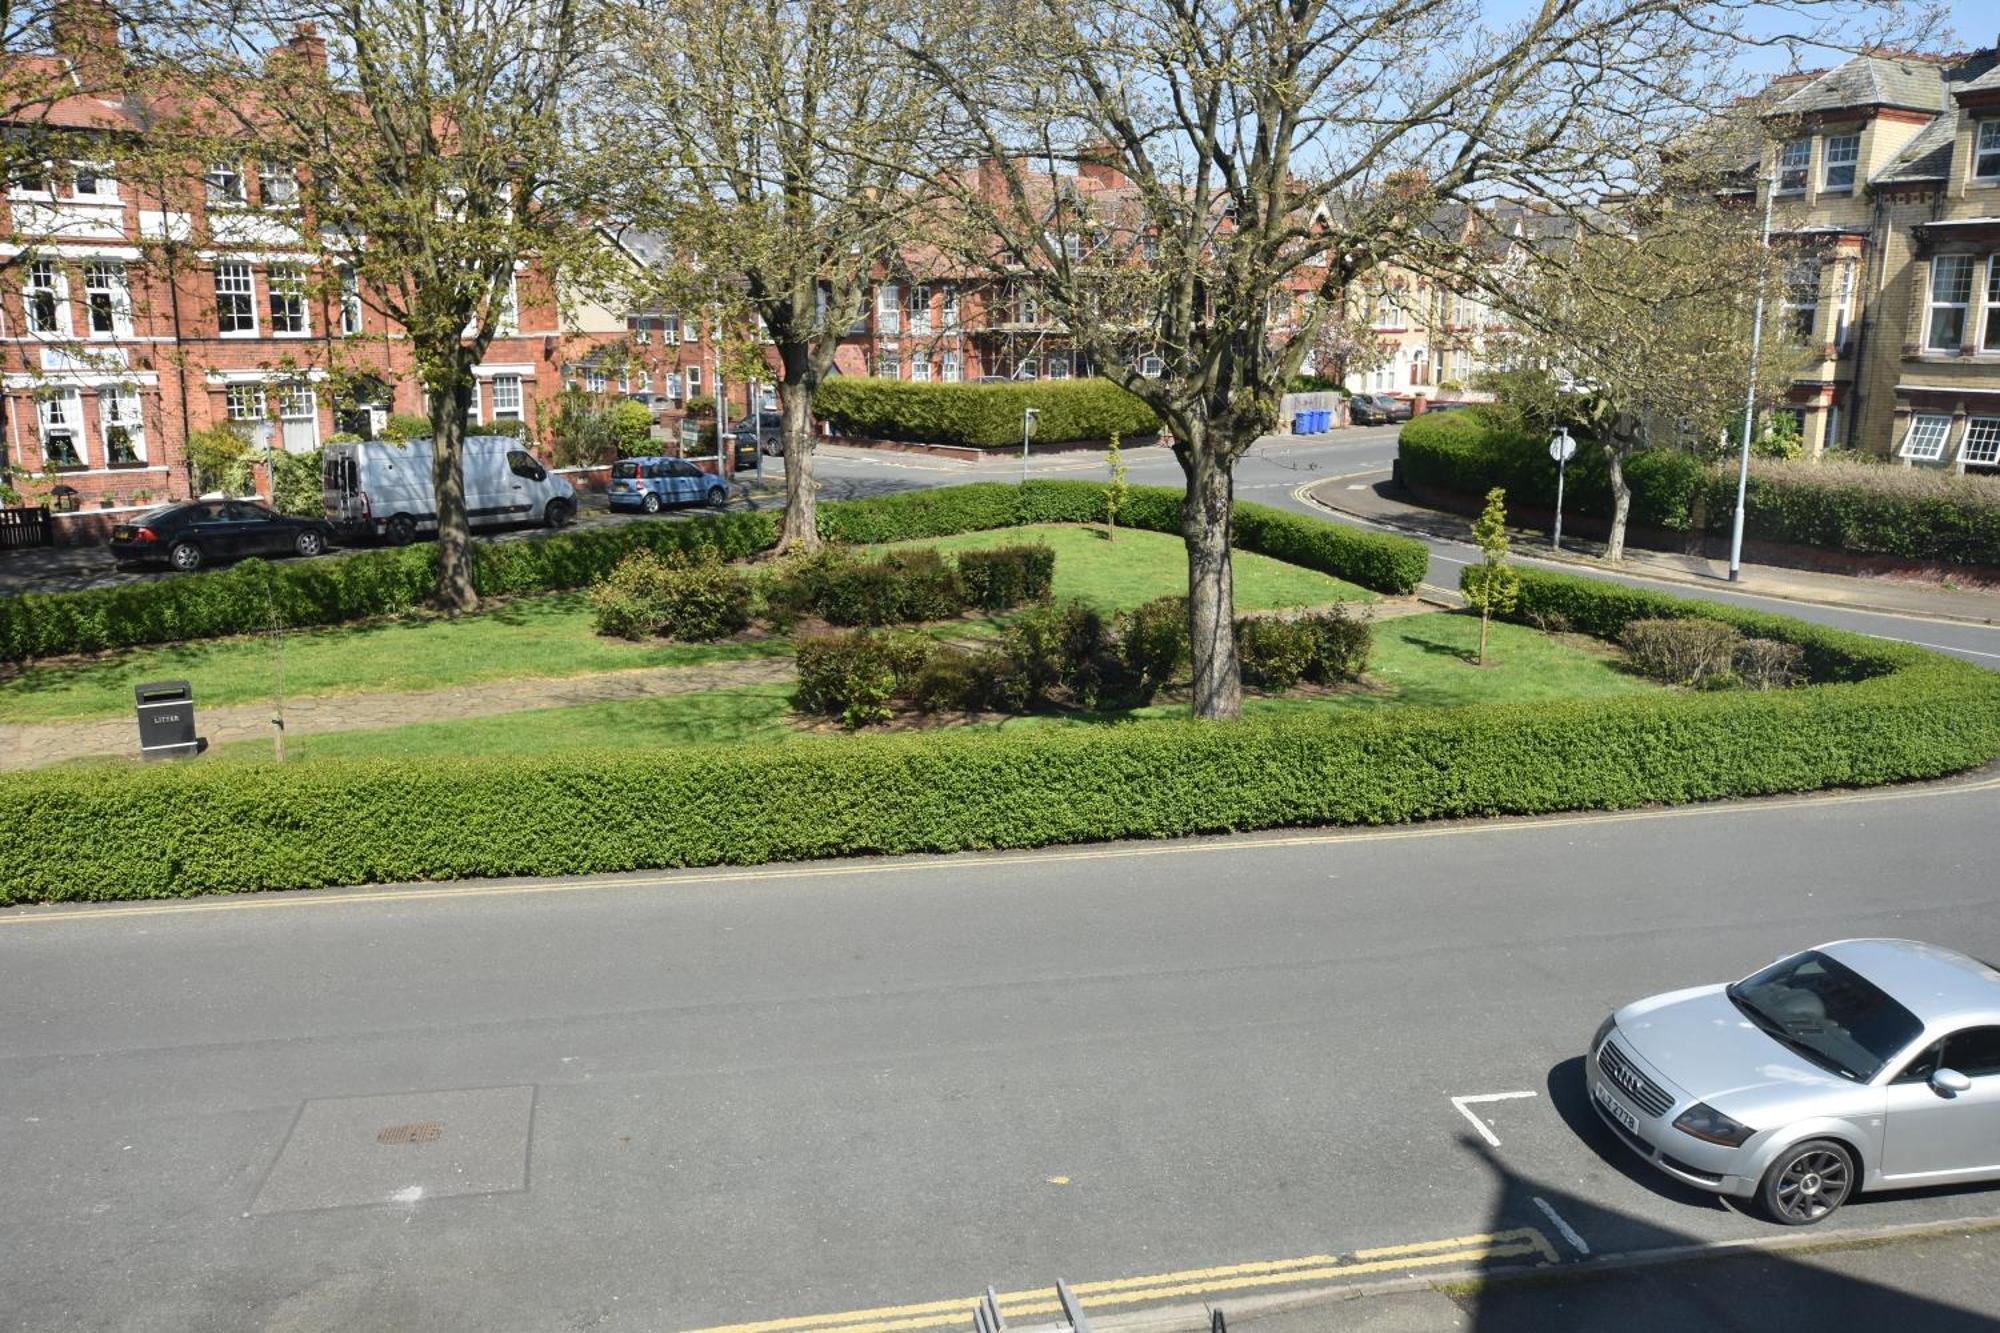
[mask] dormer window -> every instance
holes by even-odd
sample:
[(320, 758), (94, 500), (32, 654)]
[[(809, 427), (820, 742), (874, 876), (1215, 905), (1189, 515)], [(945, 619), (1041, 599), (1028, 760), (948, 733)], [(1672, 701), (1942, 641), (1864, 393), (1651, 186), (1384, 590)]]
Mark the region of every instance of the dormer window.
[(1979, 123), (1976, 142), (1973, 175), (1980, 180), (2000, 182), (2000, 120), (1986, 120)]
[(1846, 134), (1829, 136), (1824, 140), (1823, 157), (1823, 189), (1830, 192), (1851, 191), (1854, 187), (1859, 157), (1860, 134)]
[(1802, 193), (1806, 187), (1809, 168), (1811, 143), (1809, 139), (1801, 139), (1784, 144), (1779, 151), (1777, 163), (1777, 189), (1779, 193)]

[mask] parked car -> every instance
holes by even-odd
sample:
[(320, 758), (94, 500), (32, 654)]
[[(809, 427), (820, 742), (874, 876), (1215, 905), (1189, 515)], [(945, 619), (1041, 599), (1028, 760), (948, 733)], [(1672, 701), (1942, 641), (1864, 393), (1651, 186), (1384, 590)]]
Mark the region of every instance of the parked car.
[(1831, 943), (1783, 958), (1740, 982), (1674, 991), (1627, 1005), (1606, 1018), (1590, 1045), (1585, 1074), (1592, 1106), (1622, 1140), (1661, 1172), (1699, 1189), (1756, 1201), (1770, 1218), (1788, 1225), (1819, 1223), (1857, 1192), (2000, 1180), (2000, 970), (1948, 949), (1905, 940), (1859, 939)]
[(319, 519), (282, 514), (259, 501), (222, 499), (191, 501), (157, 508), (128, 523), (117, 524), (111, 531), (110, 550), (120, 564), (163, 563), (187, 573), (209, 563), (242, 557), (294, 554), (307, 557), (321, 555), (331, 543), (331, 526)]
[(732, 424), (731, 433), (740, 439), (746, 436), (753, 436), (758, 450), (766, 457), (783, 456), (783, 419), (780, 411), (764, 410), (757, 413), (755, 419), (745, 417)]
[[(420, 531), (435, 531), (437, 524), (432, 444), (428, 439), (399, 443), (376, 441), (328, 444), (323, 451), (322, 496), (326, 519), (342, 536), (376, 536), (400, 546), (414, 540)], [(577, 509), (575, 488), (529, 453), (519, 439), (503, 436), (475, 436), (464, 440), (461, 471), (469, 520), (474, 527), (536, 521), (556, 529), (573, 520)]]
[(1410, 402), (1387, 394), (1357, 393), (1350, 397), (1350, 412), (1352, 421), (1358, 425), (1390, 424), (1411, 420), (1413, 410)]
[(611, 509), (656, 513), (670, 505), (704, 503), (714, 508), (723, 508), (729, 497), (727, 482), (684, 459), (650, 456), (621, 459), (613, 464), (608, 498)]

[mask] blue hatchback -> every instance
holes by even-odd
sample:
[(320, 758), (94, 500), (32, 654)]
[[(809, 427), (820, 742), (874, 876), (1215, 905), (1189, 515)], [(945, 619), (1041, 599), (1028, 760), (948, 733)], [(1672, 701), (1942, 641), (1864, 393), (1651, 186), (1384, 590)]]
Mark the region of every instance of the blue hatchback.
[(619, 460), (613, 464), (608, 499), (613, 510), (638, 510), (650, 514), (672, 505), (704, 503), (713, 508), (723, 508), (730, 497), (726, 481), (703, 471), (687, 460), (661, 457), (637, 457)]

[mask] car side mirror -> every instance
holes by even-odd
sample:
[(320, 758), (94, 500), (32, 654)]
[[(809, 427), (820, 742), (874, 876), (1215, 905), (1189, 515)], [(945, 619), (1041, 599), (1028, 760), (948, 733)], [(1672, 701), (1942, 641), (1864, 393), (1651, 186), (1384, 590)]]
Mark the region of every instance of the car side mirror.
[(1934, 1072), (1929, 1081), (1933, 1090), (1941, 1095), (1950, 1096), (1967, 1092), (1971, 1089), (1971, 1081), (1969, 1077), (1955, 1070), (1941, 1067)]

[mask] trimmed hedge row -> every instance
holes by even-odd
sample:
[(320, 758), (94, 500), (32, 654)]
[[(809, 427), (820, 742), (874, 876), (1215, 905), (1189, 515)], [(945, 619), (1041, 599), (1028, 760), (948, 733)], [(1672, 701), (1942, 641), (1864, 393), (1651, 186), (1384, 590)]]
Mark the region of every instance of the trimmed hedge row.
[(0, 777), (0, 902), (166, 897), (200, 893), (499, 875), (592, 873), (873, 853), (932, 852), (1223, 832), (1291, 825), (1356, 824), (1633, 806), (1940, 777), (2000, 755), (2000, 675), (1917, 649), (1712, 604), (1690, 603), (1588, 580), (1524, 571), (1524, 619), (1556, 613), (1600, 633), (1639, 615), (1704, 616), (1800, 644), (1836, 684), (1773, 692), (1665, 693), (1599, 701), (1304, 716), (1219, 726), (1180, 720), (1028, 731), (936, 732), (668, 750), (267, 766), (209, 765), (53, 769)]
[[(1986, 477), (1962, 477), (1847, 461), (1753, 460), (1745, 504), (1745, 534), (1752, 539), (1932, 563), (2000, 566), (2000, 482)], [(1401, 430), (1399, 448), (1405, 480), (1474, 496), (1501, 485), (1511, 501), (1554, 507), (1558, 468), (1547, 456), (1546, 438), (1504, 428), (1474, 410), (1419, 416)], [(1624, 467), (1633, 490), (1632, 523), (1670, 531), (1727, 533), (1732, 522), (1737, 474), (1733, 464), (1709, 464), (1682, 450), (1659, 450), (1637, 453)], [(1609, 518), (1611, 490), (1601, 449), (1581, 448), (1568, 469), (1565, 503), (1571, 512)]]
[[(356, 552), (339, 558), (273, 563), (250, 559), (228, 569), (101, 589), (0, 597), (0, 662), (259, 632), (276, 623), (292, 627), (321, 626), (414, 610), (434, 588), (434, 546)], [(676, 522), (631, 523), (504, 542), (480, 542), (474, 548), (474, 583), (483, 597), (587, 587), (635, 550), (715, 551), (730, 560), (766, 551), (777, 540), (774, 511), (709, 514)], [(829, 539), (857, 544), (925, 538), (1032, 523), (1101, 521), (1106, 487), (1091, 481), (1037, 481), (1026, 484), (980, 483), (822, 506), (820, 528)], [(1415, 540), (1354, 530), (1259, 505), (1240, 502), (1236, 508), (1236, 545), (1394, 594), (1412, 591), (1427, 568), (1427, 550)], [(1132, 487), (1119, 519), (1127, 526), (1178, 533), (1180, 492), (1167, 488)]]
[(1035, 441), (1044, 445), (1151, 435), (1160, 428), (1156, 415), (1139, 399), (1105, 380), (1093, 379), (987, 384), (926, 383), (842, 376), (823, 381), (815, 396), (815, 414), (843, 433), (879, 439), (996, 449), (1020, 447), (1024, 410), (1032, 407), (1039, 412)]

